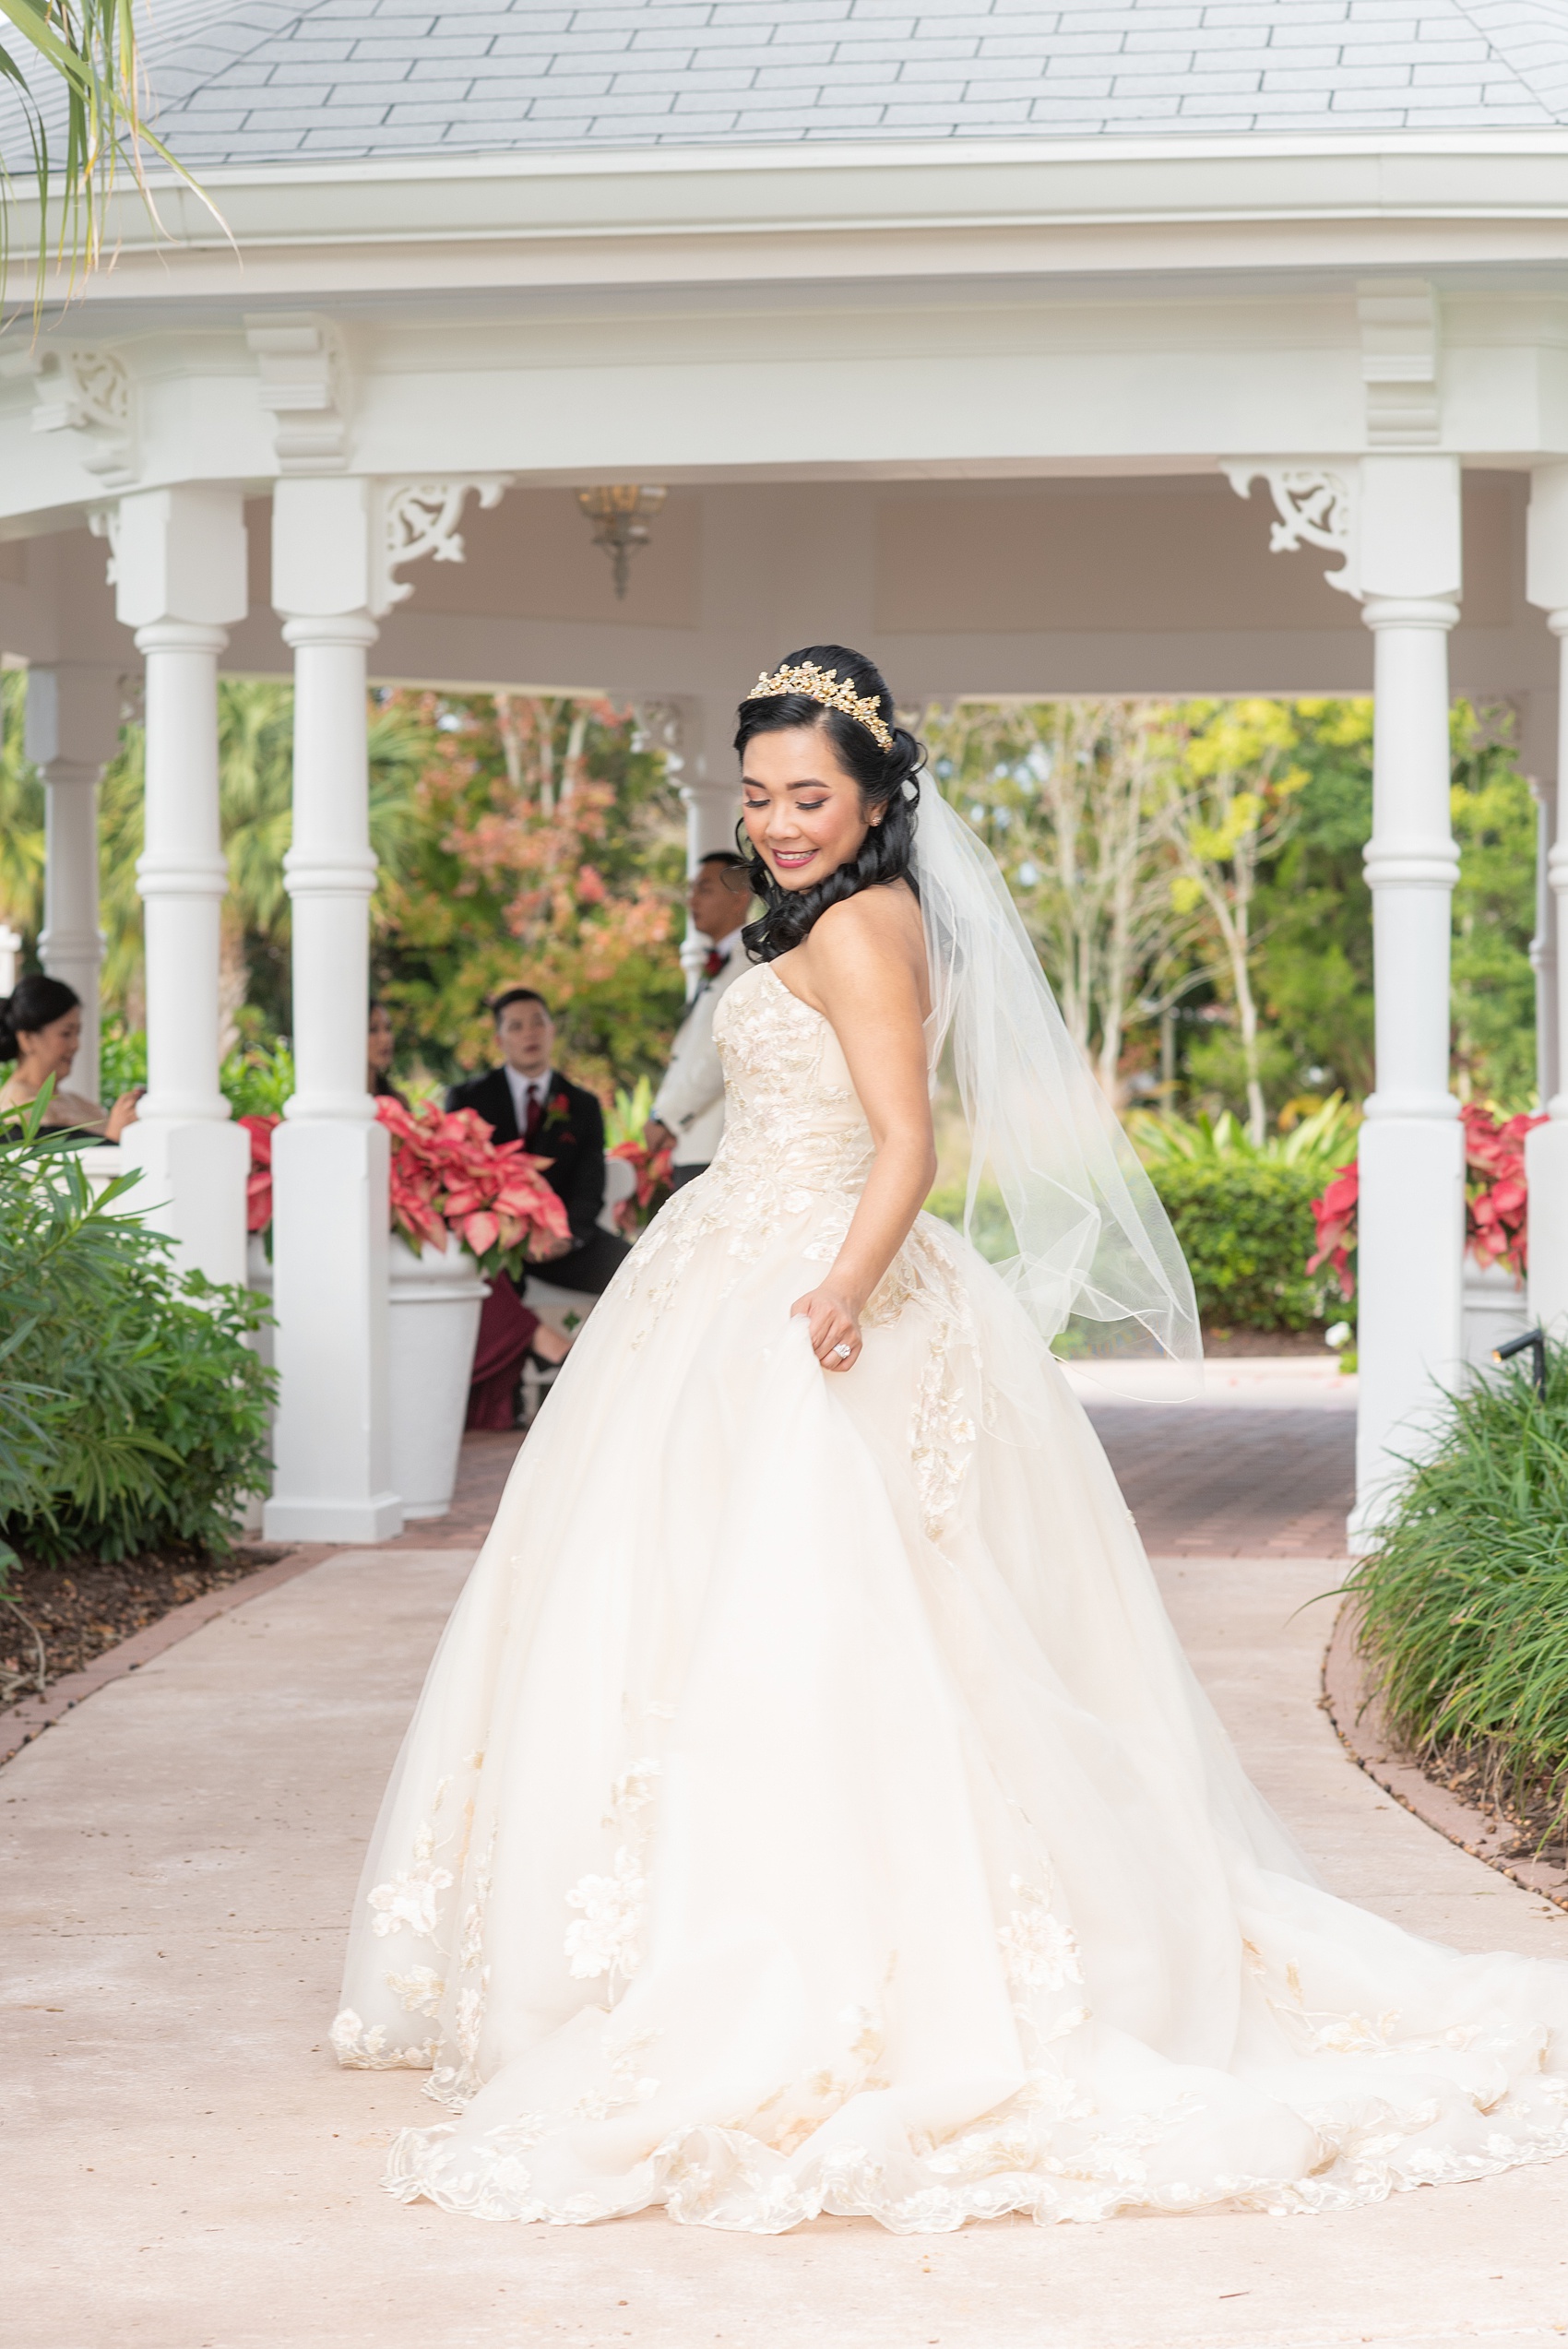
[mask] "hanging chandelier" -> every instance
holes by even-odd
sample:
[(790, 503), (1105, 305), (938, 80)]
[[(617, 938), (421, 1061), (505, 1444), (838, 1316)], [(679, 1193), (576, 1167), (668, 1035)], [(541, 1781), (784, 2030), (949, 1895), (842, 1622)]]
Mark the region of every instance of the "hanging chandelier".
[(591, 523), (593, 542), (603, 550), (611, 560), (616, 598), (624, 599), (627, 590), (631, 553), (649, 543), (651, 519), (660, 512), (667, 496), (666, 488), (617, 484), (576, 492), (578, 506)]

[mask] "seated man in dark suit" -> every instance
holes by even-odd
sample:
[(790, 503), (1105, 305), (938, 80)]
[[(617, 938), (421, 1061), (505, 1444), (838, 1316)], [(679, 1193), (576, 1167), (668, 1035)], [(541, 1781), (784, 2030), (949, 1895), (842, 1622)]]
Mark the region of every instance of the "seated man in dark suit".
[(601, 1228), (597, 1220), (604, 1204), (605, 1153), (602, 1110), (596, 1096), (568, 1081), (551, 1066), (555, 1030), (548, 1006), (535, 991), (519, 987), (504, 991), (492, 1005), (503, 1064), (448, 1090), (447, 1109), (472, 1109), (492, 1126), (497, 1142), (522, 1140), (529, 1152), (551, 1161), (545, 1178), (566, 1205), (571, 1239), (542, 1241), (535, 1258), (553, 1284), (596, 1296), (603, 1291), (628, 1252), (627, 1243)]

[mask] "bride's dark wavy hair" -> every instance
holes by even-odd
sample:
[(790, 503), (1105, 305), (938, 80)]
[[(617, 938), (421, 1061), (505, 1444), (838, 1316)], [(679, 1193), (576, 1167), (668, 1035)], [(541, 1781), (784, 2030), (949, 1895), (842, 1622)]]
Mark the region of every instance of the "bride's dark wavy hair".
[(765, 904), (764, 914), (742, 931), (744, 946), (752, 961), (769, 962), (800, 944), (826, 908), (866, 888), (902, 880), (919, 894), (912, 863), (918, 803), (903, 788), (919, 776), (927, 755), (921, 743), (897, 722), (894, 700), (878, 669), (865, 657), (842, 646), (818, 645), (789, 654), (778, 667), (787, 669), (811, 664), (849, 684), (858, 699), (873, 701), (893, 739), (885, 752), (871, 730), (859, 719), (801, 693), (745, 699), (739, 706), (734, 749), (743, 757), (747, 743), (762, 733), (810, 726), (825, 734), (859, 789), (862, 812), (870, 818), (881, 808), (881, 821), (872, 822), (855, 856), (811, 888), (790, 892), (779, 885), (748, 839), (742, 821), (737, 827), (737, 845), (746, 860), (753, 894)]

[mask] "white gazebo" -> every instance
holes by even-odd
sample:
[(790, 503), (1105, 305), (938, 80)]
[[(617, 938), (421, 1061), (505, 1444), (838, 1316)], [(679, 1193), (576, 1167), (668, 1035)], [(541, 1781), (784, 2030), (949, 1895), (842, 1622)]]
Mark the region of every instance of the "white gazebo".
[[(365, 680), (607, 691), (636, 699), (681, 759), (695, 853), (731, 836), (732, 708), (760, 664), (803, 640), (863, 644), (902, 695), (1375, 693), (1376, 1086), (1362, 1139), (1360, 1534), (1433, 1392), (1461, 1366), (1463, 1150), (1448, 1075), (1449, 692), (1515, 700), (1549, 846), (1558, 774), (1559, 640), (1568, 634), (1568, 0), (1120, 0), (1048, 10), (1001, 0), (591, 0), (557, 9), (496, 0), (163, 0), (150, 53), (163, 135), (205, 183), (223, 225), (178, 188), (160, 196), (165, 239), (125, 200), (115, 260), (33, 340), (24, 314), (0, 345), (0, 651), (30, 664), (30, 745), (49, 784), (46, 964), (96, 1000), (93, 795), (130, 677), (146, 676), (148, 1100), (129, 1140), (188, 1262), (243, 1278), (245, 1149), (218, 1091), (219, 847), (214, 683), (220, 668), (296, 680), (293, 1019), (300, 1085), (275, 1147), (279, 1415), (273, 1534), (367, 1540), (401, 1522), (385, 1390), (386, 1148), (363, 1087), (367, 896)], [(1568, 1097), (1559, 1092), (1550, 898), (1542, 884), (1540, 1066), (1553, 1120), (1531, 1139), (1533, 1311), (1568, 1323)], [(606, 484), (667, 491), (622, 599), (574, 492)]]

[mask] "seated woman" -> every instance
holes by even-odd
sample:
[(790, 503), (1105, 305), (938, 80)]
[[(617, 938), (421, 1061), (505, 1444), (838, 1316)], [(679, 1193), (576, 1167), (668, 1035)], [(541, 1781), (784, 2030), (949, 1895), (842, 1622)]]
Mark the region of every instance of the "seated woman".
[(30, 1106), (52, 1078), (55, 1087), (43, 1111), (42, 1123), (48, 1131), (73, 1130), (117, 1144), (126, 1127), (135, 1121), (143, 1087), (136, 1087), (120, 1096), (111, 1109), (61, 1087), (79, 1048), (82, 1026), (80, 998), (66, 982), (36, 972), (22, 979), (9, 999), (0, 1000), (0, 1062), (15, 1057), (17, 1065), (0, 1090), (0, 1115)]
[(369, 1007), (367, 1040), (367, 1089), (372, 1096), (392, 1097), (407, 1108), (406, 1098), (391, 1078), (390, 1073), (396, 1054), (396, 1035), (390, 1011), (382, 1001), (373, 1000)]

